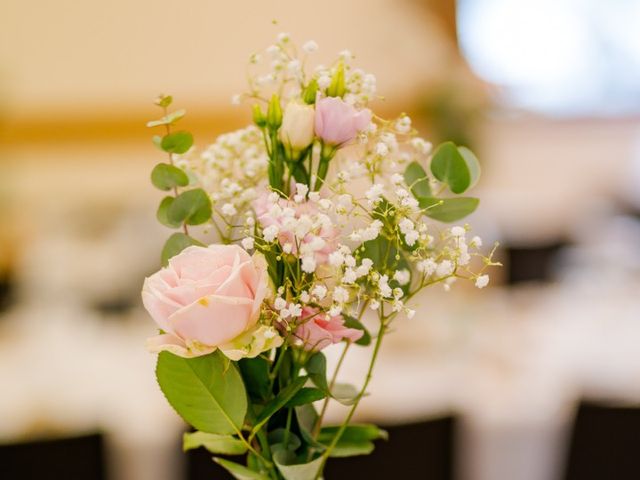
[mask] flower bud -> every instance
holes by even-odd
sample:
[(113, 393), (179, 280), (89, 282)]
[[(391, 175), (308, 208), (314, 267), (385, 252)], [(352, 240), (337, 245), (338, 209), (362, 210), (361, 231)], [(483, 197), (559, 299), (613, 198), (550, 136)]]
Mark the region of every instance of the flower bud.
[(254, 104), (253, 107), (253, 120), (256, 125), (260, 128), (264, 128), (266, 126), (267, 122), (267, 121), (263, 113), (261, 108), (258, 104)]
[(267, 115), (267, 124), (271, 130), (277, 130), (282, 123), (282, 111), (279, 98), (277, 94), (274, 94), (271, 99), (268, 106)]
[(289, 146), (292, 150), (297, 151), (303, 150), (313, 142), (314, 136), (314, 131), (315, 111), (313, 106), (293, 102), (288, 104), (285, 110), (279, 134), (281, 140), (285, 146)]
[(345, 80), (344, 73), (344, 66), (342, 61), (338, 66), (333, 76), (330, 84), (327, 90), (327, 96), (332, 97), (342, 97), (346, 92)]
[(304, 91), (302, 95), (303, 99), (305, 103), (310, 105), (315, 103), (318, 89), (318, 84), (316, 80), (312, 79), (307, 86)]

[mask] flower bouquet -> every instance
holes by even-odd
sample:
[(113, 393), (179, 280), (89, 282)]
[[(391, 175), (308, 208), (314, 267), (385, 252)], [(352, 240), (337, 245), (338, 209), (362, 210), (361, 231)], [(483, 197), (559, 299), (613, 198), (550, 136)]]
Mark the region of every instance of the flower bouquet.
[[(282, 33), (275, 44), (250, 59), (249, 90), (233, 100), (252, 103), (253, 126), (222, 135), (204, 150), (195, 150), (191, 133), (175, 129), (185, 110), (169, 111), (173, 98), (161, 95), (156, 101), (165, 116), (147, 125), (164, 129), (153, 141), (169, 158), (156, 166), (151, 173), (152, 184), (167, 193), (156, 212), (159, 222), (178, 231), (171, 235), (162, 250), (162, 269), (144, 280), (142, 300), (161, 332), (147, 341), (149, 350), (159, 352), (156, 372), (159, 386), (173, 408), (196, 431), (184, 434), (184, 450), (203, 447), (216, 455), (215, 460), (237, 479), (313, 480), (321, 477), (329, 458), (368, 454), (387, 433), (373, 425), (350, 422), (365, 394), (384, 338), (391, 327), (400, 328), (416, 314), (410, 302), (421, 290), (441, 283), (448, 290), (456, 279), (472, 280), (479, 289), (488, 284), (487, 268), (497, 264), (480, 253), (481, 238), (468, 236), (468, 226), (442, 224), (461, 220), (476, 209), (479, 199), (460, 195), (476, 183), (481, 169), (471, 150), (447, 141), (433, 150), (430, 143), (417, 136), (407, 115), (386, 121), (368, 109), (376, 93), (376, 77), (352, 66), (353, 56), (345, 50), (330, 67), (319, 66), (309, 75), (306, 66), (317, 45), (310, 40), (298, 51), (288, 35)], [(357, 387), (337, 382), (339, 370), (351, 348), (371, 348), (371, 359), (365, 379)], [(339, 402), (349, 408), (341, 425), (327, 426), (323, 420), (329, 402)], [(324, 348), (338, 343), (343, 347), (335, 371), (327, 375)], [(220, 243), (205, 245), (202, 239), (215, 233)]]

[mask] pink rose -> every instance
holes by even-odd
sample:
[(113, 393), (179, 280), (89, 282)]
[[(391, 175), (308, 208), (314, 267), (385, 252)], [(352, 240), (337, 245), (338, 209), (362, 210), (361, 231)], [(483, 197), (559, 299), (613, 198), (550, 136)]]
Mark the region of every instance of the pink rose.
[(315, 133), (319, 137), (326, 143), (330, 145), (342, 145), (347, 143), (354, 139), (359, 132), (367, 128), (371, 121), (371, 110), (365, 109), (358, 111), (351, 105), (336, 97), (326, 97), (317, 100), (316, 104), (315, 123)]
[(208, 247), (193, 246), (189, 247), (171, 259), (167, 267), (145, 279), (142, 292), (143, 304), (158, 325), (165, 333), (149, 340), (148, 345), (152, 351), (168, 350), (185, 357), (204, 355), (229, 342), (254, 326), (259, 318), (261, 305), (268, 291), (268, 280), (266, 264), (262, 255), (251, 256), (237, 245), (212, 245)]
[(332, 344), (338, 343), (345, 339), (355, 342), (361, 338), (364, 333), (362, 330), (344, 327), (344, 318), (340, 315), (327, 318), (327, 314), (321, 312), (317, 309), (310, 307), (304, 307), (302, 310), (301, 323), (294, 332), (295, 336), (304, 342), (304, 348), (307, 350), (321, 350)]

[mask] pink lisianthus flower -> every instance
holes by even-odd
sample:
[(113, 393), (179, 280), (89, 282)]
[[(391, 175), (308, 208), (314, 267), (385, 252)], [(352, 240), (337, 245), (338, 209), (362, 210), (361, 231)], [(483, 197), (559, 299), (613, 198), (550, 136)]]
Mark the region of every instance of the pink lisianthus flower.
[(371, 110), (365, 109), (358, 111), (355, 107), (347, 103), (339, 97), (326, 97), (318, 99), (316, 103), (315, 122), (315, 134), (327, 144), (337, 146), (343, 145), (355, 139), (358, 133), (366, 129), (371, 122)]
[(294, 336), (302, 341), (305, 349), (318, 351), (323, 349), (332, 344), (338, 343), (345, 339), (354, 342), (360, 339), (364, 333), (362, 330), (345, 327), (343, 317), (339, 315), (331, 317), (315, 308), (311, 307), (305, 307), (302, 309), (301, 322), (294, 332)]
[[(224, 347), (238, 337), (254, 329), (259, 317), (262, 303), (269, 290), (269, 286), (266, 262), (260, 253), (252, 257), (238, 245), (212, 245), (208, 247), (191, 246), (169, 260), (168, 266), (145, 279), (142, 292), (143, 304), (158, 326), (164, 333), (148, 340), (147, 347), (153, 351), (167, 350), (184, 357), (192, 357), (207, 354), (219, 348), (224, 351)], [(232, 348), (238, 349), (237, 341)]]

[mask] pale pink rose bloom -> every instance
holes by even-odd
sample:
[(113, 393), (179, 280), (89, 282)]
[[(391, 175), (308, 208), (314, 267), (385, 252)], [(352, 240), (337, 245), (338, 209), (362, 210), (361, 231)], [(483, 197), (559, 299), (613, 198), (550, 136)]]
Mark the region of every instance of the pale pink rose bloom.
[[(301, 249), (304, 251), (306, 245), (311, 245), (316, 237), (320, 237), (324, 242), (324, 246), (313, 253), (317, 264), (323, 264), (327, 262), (329, 254), (336, 250), (339, 233), (338, 229), (331, 225), (322, 226), (307, 234), (296, 242), (296, 238), (294, 232), (287, 229), (282, 218), (273, 216), (270, 212), (270, 208), (272, 204), (268, 199), (270, 193), (264, 192), (254, 201), (253, 206), (258, 221), (263, 229), (272, 225), (276, 225), (279, 229), (278, 240), (281, 246), (289, 243), (292, 248), (291, 253), (297, 254), (298, 249), (296, 244), (300, 244)], [(294, 216), (297, 220), (303, 215), (307, 215), (312, 218), (320, 213), (317, 207), (314, 203), (307, 201), (297, 203), (280, 197), (278, 204), (282, 209), (287, 208), (291, 208), (295, 211)]]
[(338, 343), (344, 339), (354, 342), (360, 339), (364, 333), (362, 330), (345, 327), (343, 317), (340, 315), (327, 318), (327, 314), (321, 312), (317, 309), (310, 307), (302, 308), (301, 323), (294, 332), (294, 336), (303, 341), (304, 349), (318, 351), (323, 349), (332, 344)]
[(337, 97), (326, 97), (317, 100), (316, 104), (315, 123), (315, 133), (319, 137), (327, 144), (332, 145), (342, 145), (351, 141), (357, 136), (358, 132), (365, 130), (370, 125), (371, 119), (371, 111), (367, 109), (358, 111), (355, 107), (345, 102), (341, 99)]
[(212, 245), (208, 247), (191, 246), (169, 260), (169, 265), (145, 279), (142, 292), (143, 304), (164, 334), (149, 339), (148, 346), (153, 351), (168, 350), (185, 357), (204, 355), (229, 342), (255, 325), (259, 317), (261, 304), (267, 293), (269, 287), (266, 263), (261, 255), (251, 256), (238, 245)]

